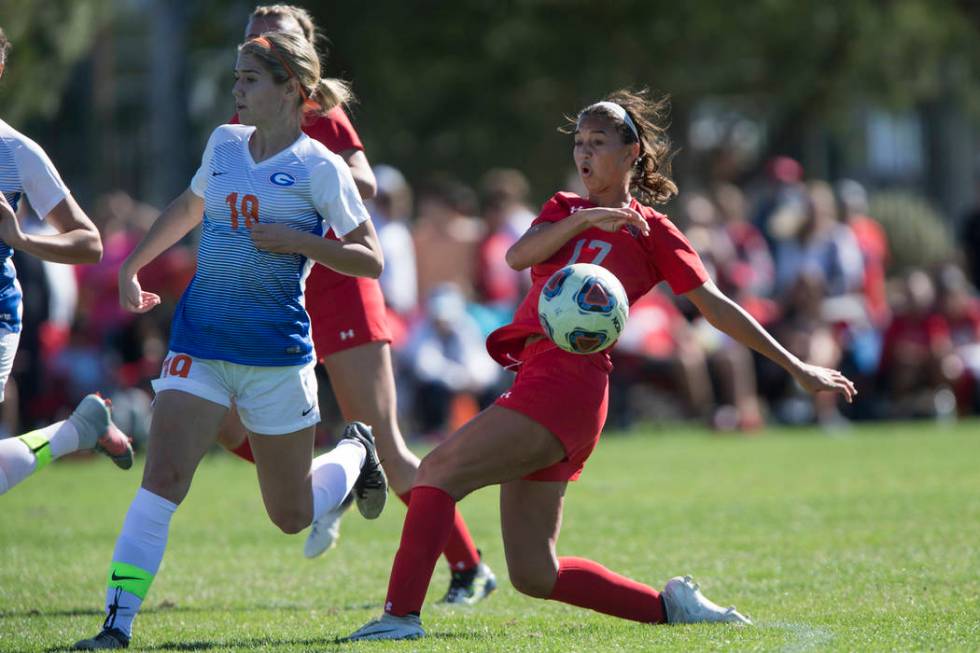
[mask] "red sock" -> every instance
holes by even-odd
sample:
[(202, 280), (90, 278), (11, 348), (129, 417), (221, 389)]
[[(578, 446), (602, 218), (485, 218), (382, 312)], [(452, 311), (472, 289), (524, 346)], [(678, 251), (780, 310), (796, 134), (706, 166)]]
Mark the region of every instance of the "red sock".
[[(444, 554), (451, 569), (456, 571), (471, 570), (480, 563), (480, 554), (473, 541), (461, 513), (456, 509), (454, 523)], [(411, 491), (397, 496), (408, 506), (411, 498)]]
[(650, 623), (666, 623), (666, 616), (660, 593), (648, 586), (614, 573), (596, 562), (587, 559), (563, 556), (559, 561), (558, 577), (549, 599), (574, 605), (629, 620)]
[(236, 449), (229, 449), (230, 452), (244, 460), (254, 464), (255, 460), (252, 451), (248, 438), (246, 438)]
[(385, 611), (396, 616), (404, 616), (410, 613), (420, 613), (435, 565), (449, 538), (454, 523), (455, 500), (443, 490), (428, 486), (416, 486), (412, 492), (399, 548), (394, 561), (389, 582)]

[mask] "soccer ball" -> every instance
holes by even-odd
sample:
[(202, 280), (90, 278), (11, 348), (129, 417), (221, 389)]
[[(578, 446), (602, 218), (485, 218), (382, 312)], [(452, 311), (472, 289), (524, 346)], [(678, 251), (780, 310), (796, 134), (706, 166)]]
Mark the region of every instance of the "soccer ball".
[(593, 264), (578, 263), (562, 267), (552, 275), (542, 289), (538, 302), (538, 314), (542, 327), (551, 340), (563, 350), (578, 354), (592, 354), (603, 350), (614, 344), (624, 328), (629, 308), (626, 292), (617, 277), (605, 268)]

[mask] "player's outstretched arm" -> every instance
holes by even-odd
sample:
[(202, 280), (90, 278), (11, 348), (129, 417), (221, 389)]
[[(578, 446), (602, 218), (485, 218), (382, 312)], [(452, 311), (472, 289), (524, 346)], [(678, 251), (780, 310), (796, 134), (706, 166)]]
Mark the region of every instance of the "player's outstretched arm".
[(371, 221), (367, 220), (342, 237), (341, 241), (332, 240), (294, 229), (282, 224), (270, 223), (258, 223), (250, 231), (255, 247), (261, 250), (279, 253), (292, 253), (301, 254), (338, 272), (352, 276), (379, 278), (383, 269), (383, 256), (378, 238)]
[(840, 392), (849, 403), (857, 393), (853, 383), (838, 371), (804, 363), (785, 349), (752, 317), (720, 291), (709, 279), (700, 287), (684, 294), (711, 324), (746, 346), (751, 348), (775, 362), (785, 369), (809, 392), (829, 391)]
[(137, 279), (138, 272), (145, 266), (191, 231), (202, 220), (204, 203), (202, 198), (188, 188), (172, 202), (161, 214), (153, 224), (148, 232), (124, 262), (120, 269), (119, 276), (120, 303), (123, 308), (135, 312), (146, 312), (161, 302), (159, 296), (142, 290)]
[(338, 153), (344, 160), (349, 167), (356, 186), (361, 198), (365, 200), (372, 199), (376, 196), (377, 190), (377, 181), (367, 157), (363, 151), (358, 149), (349, 149)]
[(26, 252), (43, 260), (59, 263), (74, 264), (86, 264), (100, 262), (102, 254), (102, 243), (96, 227), (71, 195), (67, 195), (44, 217), (59, 233), (52, 235), (26, 234), (21, 231), (16, 215), (5, 198), (0, 199), (0, 238), (14, 249)]
[(521, 238), (510, 247), (505, 257), (508, 264), (512, 269), (519, 271), (548, 259), (571, 239), (590, 227), (594, 227), (613, 233), (628, 224), (635, 226), (644, 235), (649, 234), (649, 225), (638, 212), (629, 208), (596, 207), (577, 211), (565, 219), (549, 223), (541, 223), (531, 227)]

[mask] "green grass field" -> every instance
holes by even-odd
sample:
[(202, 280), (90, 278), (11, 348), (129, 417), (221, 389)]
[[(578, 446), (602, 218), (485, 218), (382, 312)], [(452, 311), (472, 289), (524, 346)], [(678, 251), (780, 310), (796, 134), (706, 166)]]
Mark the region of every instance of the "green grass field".
[[(502, 582), (499, 591), (477, 608), (450, 610), (427, 606), (422, 618), (431, 637), (417, 642), (342, 644), (334, 642), (379, 613), (405, 510), (395, 500), (377, 523), (347, 516), (339, 546), (313, 562), (301, 557), (304, 535), (284, 536), (265, 518), (252, 468), (226, 455), (213, 455), (202, 465), (189, 497), (173, 520), (167, 556), (136, 625), (132, 649), (172, 651), (540, 651), (761, 650), (769, 651), (980, 650), (980, 424), (973, 422), (943, 429), (927, 424), (885, 425), (855, 429), (850, 436), (829, 438), (815, 431), (776, 431), (751, 439), (714, 437), (700, 431), (607, 435), (580, 480), (569, 489), (560, 553), (594, 558), (609, 567), (659, 587), (671, 576), (692, 572), (710, 597), (725, 605), (733, 603), (756, 620), (755, 628), (706, 626), (650, 627), (518, 595), (506, 580), (499, 532), (496, 488), (485, 489), (461, 503), (476, 540)], [(118, 472), (102, 459), (56, 463), (0, 499), (0, 651), (55, 651), (97, 631), (101, 623), (105, 575), (117, 532), (139, 481), (139, 471)], [(440, 562), (428, 599), (435, 602), (448, 584), (448, 571)]]

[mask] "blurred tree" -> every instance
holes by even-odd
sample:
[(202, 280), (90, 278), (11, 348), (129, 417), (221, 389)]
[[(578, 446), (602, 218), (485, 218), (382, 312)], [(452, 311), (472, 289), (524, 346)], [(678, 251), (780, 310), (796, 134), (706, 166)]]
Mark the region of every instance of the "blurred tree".
[[(377, 0), (371, 3), (306, 3), (332, 41), (326, 72), (351, 79), (361, 101), (352, 111), (373, 160), (395, 163), (415, 180), (429, 171), (449, 170), (471, 181), (489, 166), (516, 166), (526, 171), (541, 195), (560, 186), (571, 169), (568, 138), (556, 133), (564, 115), (620, 86), (644, 86), (673, 95), (675, 141), (682, 149), (677, 166), (690, 177), (705, 171), (685, 150), (691, 113), (706, 97), (732, 101), (766, 128), (764, 150), (786, 152), (821, 162), (812, 169), (823, 173), (834, 158), (829, 136), (850, 147), (848, 129), (856, 110), (866, 105), (917, 109), (932, 102), (944, 126), (928, 144), (938, 170), (963, 172), (963, 154), (948, 157), (952, 133), (975, 124), (980, 108), (978, 16), (980, 12), (971, 0), (762, 0), (734, 5), (726, 0), (608, 0), (467, 0), (456, 2)], [(87, 137), (92, 148), (125, 142), (127, 151), (107, 156), (115, 173), (94, 183), (97, 188), (109, 183), (137, 191), (170, 186), (190, 174), (190, 152), (198, 152), (211, 128), (228, 116), (234, 49), (253, 3), (241, 0), (178, 3), (181, 11), (163, 11), (169, 3), (152, 0), (0, 0), (0, 21), (16, 44), (10, 74), (0, 86), (7, 120), (54, 115), (79, 58), (93, 51), (93, 66), (104, 81), (95, 99), (74, 88), (68, 103), (98, 107), (98, 120), (112, 123), (113, 139)], [(160, 74), (178, 92), (160, 112), (186, 111), (166, 122), (193, 127), (181, 147), (170, 147), (147, 136), (145, 105)], [(154, 11), (185, 22), (182, 48), (154, 46), (152, 34), (174, 27), (157, 24)], [(958, 198), (963, 179), (940, 171), (930, 182), (943, 197)], [(174, 179), (152, 184), (153, 167), (172, 166)], [(111, 35), (97, 29), (111, 17)], [(167, 71), (169, 59), (184, 72)], [(103, 173), (79, 167), (80, 175)]]
[[(676, 125), (685, 126), (687, 112), (700, 97), (737, 96), (769, 124), (769, 149), (799, 153), (811, 125), (841, 123), (861, 101), (905, 108), (943, 95), (936, 70), (952, 60), (965, 78), (954, 88), (957, 102), (977, 102), (980, 46), (975, 21), (965, 19), (970, 4), (919, 0), (766, 0), (735, 5), (724, 0), (669, 2), (665, 0), (620, 0), (608, 2), (538, 0), (476, 1), (458, 3), (412, 2), (337, 3), (314, 9), (335, 46), (330, 69), (350, 75), (363, 104), (355, 109), (375, 160), (387, 159), (411, 172), (447, 168), (471, 178), (489, 165), (518, 165), (526, 170), (540, 189), (560, 186), (568, 166), (567, 140), (554, 132), (563, 115), (619, 86), (646, 86), (673, 94)], [(688, 135), (678, 130), (675, 140), (682, 146)]]
[(63, 91), (77, 64), (90, 53), (97, 30), (111, 16), (112, 4), (98, 0), (48, 0), (41, 2), (30, 0), (0, 0), (0, 24), (14, 46), (0, 88), (3, 105), (2, 118), (14, 124), (19, 124), (28, 119), (40, 117), (50, 118), (59, 110), (63, 97)]

